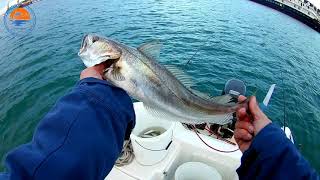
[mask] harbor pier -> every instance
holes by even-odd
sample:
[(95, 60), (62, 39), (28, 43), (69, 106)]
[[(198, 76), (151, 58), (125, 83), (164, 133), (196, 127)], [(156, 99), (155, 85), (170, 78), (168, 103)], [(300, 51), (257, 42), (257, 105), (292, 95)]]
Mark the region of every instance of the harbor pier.
[(315, 5), (310, 2), (306, 0), (250, 0), (252, 1), (269, 7), (279, 11), (292, 17), (302, 22), (312, 28), (318, 32), (320, 32), (320, 7), (316, 7)]

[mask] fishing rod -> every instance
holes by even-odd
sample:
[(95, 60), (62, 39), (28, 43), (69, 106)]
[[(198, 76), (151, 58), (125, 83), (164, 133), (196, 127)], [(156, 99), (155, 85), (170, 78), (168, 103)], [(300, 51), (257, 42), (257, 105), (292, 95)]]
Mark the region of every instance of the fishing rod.
[(280, 69), (281, 73), (281, 77), (283, 88), (283, 94), (282, 92), (283, 98), (283, 123), (284, 131), (285, 133), (286, 125), (286, 102), (285, 95), (285, 91), (284, 86), (285, 88), (284, 83), (284, 78), (282, 69)]

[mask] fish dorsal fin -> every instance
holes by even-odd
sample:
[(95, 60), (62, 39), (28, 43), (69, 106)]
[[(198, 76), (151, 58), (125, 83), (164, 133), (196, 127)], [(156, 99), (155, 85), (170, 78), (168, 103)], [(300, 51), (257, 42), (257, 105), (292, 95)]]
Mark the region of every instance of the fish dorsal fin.
[(193, 85), (194, 85), (194, 84), (191, 77), (175, 66), (173, 65), (164, 65), (168, 71), (170, 71), (172, 74), (173, 75), (184, 85), (189, 88)]
[(152, 41), (145, 43), (138, 47), (137, 49), (142, 53), (150, 58), (155, 59), (153, 60), (158, 60), (159, 58), (160, 52), (162, 45), (159, 40), (152, 40)]

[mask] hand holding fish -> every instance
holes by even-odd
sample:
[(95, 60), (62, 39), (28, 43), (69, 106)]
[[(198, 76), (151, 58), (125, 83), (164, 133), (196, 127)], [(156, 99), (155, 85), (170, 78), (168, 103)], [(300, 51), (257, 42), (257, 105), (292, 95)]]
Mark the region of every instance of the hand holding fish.
[[(260, 109), (256, 100), (256, 96), (255, 98), (254, 96), (250, 98), (249, 102), (248, 111), (244, 108), (240, 108), (237, 112), (238, 121), (236, 122), (234, 134), (236, 142), (237, 142), (241, 151), (243, 152), (248, 149), (251, 144), (253, 137), (259, 133), (264, 127), (268, 125), (271, 121)], [(239, 97), (239, 102), (241, 102), (245, 100), (246, 99), (243, 95)], [(249, 111), (251, 114), (246, 113)]]
[(86, 78), (91, 77), (99, 79), (101, 79), (102, 81), (103, 77), (103, 72), (105, 68), (105, 66), (102, 62), (102, 64), (99, 64), (92, 67), (89, 67), (83, 70), (80, 75), (80, 80)]

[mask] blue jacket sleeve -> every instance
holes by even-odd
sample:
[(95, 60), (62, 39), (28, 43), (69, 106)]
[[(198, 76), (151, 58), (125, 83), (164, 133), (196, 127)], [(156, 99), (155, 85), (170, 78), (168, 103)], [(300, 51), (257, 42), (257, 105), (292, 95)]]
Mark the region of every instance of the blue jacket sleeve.
[(291, 141), (286, 137), (284, 133), (279, 127), (272, 123), (261, 130), (254, 139), (249, 149), (245, 151), (241, 159), (241, 166), (237, 170), (240, 179), (320, 179), (316, 172), (302, 156)]
[(105, 81), (92, 78), (87, 78), (80, 81), (72, 91), (60, 99), (52, 109), (41, 121), (38, 126), (30, 143), (23, 145), (8, 153), (6, 160), (6, 166), (9, 172), (0, 176), (12, 179), (103, 179), (109, 172), (112, 168), (122, 148), (125, 135), (127, 129), (131, 130), (134, 126), (135, 122), (135, 116), (131, 99), (123, 90), (110, 85)]

